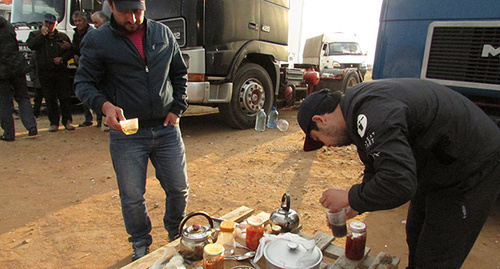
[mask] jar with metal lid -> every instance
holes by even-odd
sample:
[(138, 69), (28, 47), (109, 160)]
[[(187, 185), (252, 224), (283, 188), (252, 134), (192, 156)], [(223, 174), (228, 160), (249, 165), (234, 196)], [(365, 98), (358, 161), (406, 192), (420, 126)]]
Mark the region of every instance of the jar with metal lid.
[(234, 232), (235, 228), (235, 222), (231, 221), (222, 221), (220, 225), (220, 231), (218, 235), (217, 243), (223, 246), (224, 248), (224, 252), (225, 256), (233, 255), (236, 247), (235, 242)]
[(224, 248), (222, 245), (215, 243), (211, 243), (206, 245), (205, 244), (203, 255), (203, 268), (206, 269), (224, 269)]
[(261, 217), (253, 216), (248, 219), (247, 218), (246, 235), (246, 247), (250, 249), (251, 250), (256, 250), (258, 247), (260, 239), (263, 237), (264, 233), (264, 224), (263, 226), (264, 221)]
[(366, 228), (366, 224), (362, 222), (357, 221), (350, 223), (349, 228), (349, 233), (346, 238), (345, 254), (348, 259), (355, 260), (360, 260), (364, 257), (366, 242), (366, 235), (367, 237)]

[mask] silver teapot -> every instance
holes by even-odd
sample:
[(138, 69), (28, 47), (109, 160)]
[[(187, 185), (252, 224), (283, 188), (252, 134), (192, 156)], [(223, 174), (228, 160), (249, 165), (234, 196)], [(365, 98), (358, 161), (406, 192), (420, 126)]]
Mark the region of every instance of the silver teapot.
[[(181, 222), (179, 228), (179, 232), (181, 236), (178, 252), (187, 260), (196, 261), (203, 259), (203, 249), (206, 244), (212, 243), (216, 241), (218, 233), (214, 228), (214, 223), (211, 217), (207, 213), (200, 211), (196, 211), (188, 214)], [(194, 216), (202, 216), (206, 218), (209, 224), (209, 227), (196, 224), (188, 227), (184, 227), (187, 221)]]
[(295, 230), (295, 229), (299, 227), (299, 217), (296, 211), (290, 209), (290, 195), (286, 192), (282, 197), (281, 208), (273, 212), (269, 218), (271, 226), (278, 225), (281, 227), (281, 232), (291, 232)]

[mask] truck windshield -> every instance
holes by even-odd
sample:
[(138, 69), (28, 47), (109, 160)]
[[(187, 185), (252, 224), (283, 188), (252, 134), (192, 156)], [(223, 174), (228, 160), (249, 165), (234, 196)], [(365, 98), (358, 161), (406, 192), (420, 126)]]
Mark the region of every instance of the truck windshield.
[(328, 55), (362, 55), (362, 52), (357, 42), (335, 42), (333, 43), (329, 43), (329, 48)]
[(59, 22), (64, 17), (65, 1), (43, 0), (13, 0), (12, 4), (12, 8), (11, 23), (39, 23), (43, 22), (44, 16), (45, 14), (50, 13), (56, 16)]

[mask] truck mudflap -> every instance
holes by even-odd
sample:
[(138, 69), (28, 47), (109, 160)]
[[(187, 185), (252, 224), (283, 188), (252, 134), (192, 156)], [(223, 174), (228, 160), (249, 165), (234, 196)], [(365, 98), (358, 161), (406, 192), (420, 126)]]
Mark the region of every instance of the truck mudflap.
[(192, 104), (209, 104), (226, 103), (230, 102), (232, 95), (233, 85), (234, 84), (230, 82), (221, 84), (211, 84), (208, 82), (187, 82), (187, 90), (188, 102)]

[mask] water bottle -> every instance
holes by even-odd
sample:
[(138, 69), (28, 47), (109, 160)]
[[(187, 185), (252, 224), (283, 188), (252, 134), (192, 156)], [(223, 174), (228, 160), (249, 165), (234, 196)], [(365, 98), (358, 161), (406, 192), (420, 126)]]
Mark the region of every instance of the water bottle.
[(267, 125), (268, 128), (273, 129), (277, 128), (277, 124), (278, 118), (279, 115), (277, 110), (276, 107), (273, 106), (272, 110), (271, 111), (268, 116)]
[(266, 123), (266, 114), (264, 110), (265, 109), (260, 109), (256, 116), (255, 130), (258, 131), (265, 131)]

